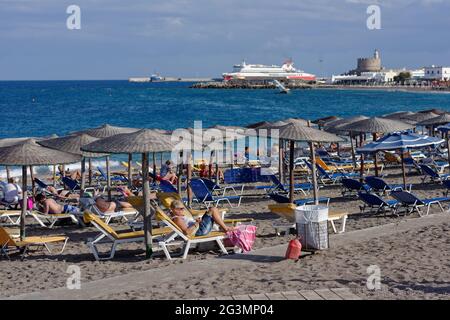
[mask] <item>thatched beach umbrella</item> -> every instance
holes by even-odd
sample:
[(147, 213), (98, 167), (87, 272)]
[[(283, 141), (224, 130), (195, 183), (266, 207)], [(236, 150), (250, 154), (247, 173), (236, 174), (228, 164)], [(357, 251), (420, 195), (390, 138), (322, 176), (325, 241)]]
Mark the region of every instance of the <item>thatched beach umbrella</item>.
[[(80, 194), (82, 197), (86, 182), (85, 176), (86, 168), (86, 158), (95, 158), (104, 157), (109, 154), (93, 153), (80, 150), (83, 146), (100, 139), (91, 136), (87, 134), (81, 133), (83, 134), (75, 134), (63, 137), (45, 140), (37, 141), (41, 145), (53, 149), (71, 153), (76, 154), (82, 156), (81, 163), (81, 187)], [(107, 181), (108, 185), (108, 192), (110, 192), (110, 181)]]
[(334, 121), (342, 119), (342, 118), (335, 116), (328, 116), (326, 117), (320, 118), (310, 122), (319, 126), (319, 130), (321, 128), (328, 123)]
[[(120, 134), (132, 133), (137, 131), (141, 129), (135, 128), (113, 126), (108, 124), (104, 124), (104, 125), (94, 128), (87, 129), (71, 133), (74, 134), (87, 134), (90, 136), (101, 139), (109, 137)], [(106, 156), (106, 170), (107, 180), (110, 181), (110, 173), (109, 156)], [(131, 177), (131, 168), (132, 154), (128, 154), (128, 176)], [(89, 179), (91, 184), (92, 175), (92, 171), (91, 166), (92, 168), (91, 160), (89, 160)], [(108, 194), (110, 195), (110, 191)]]
[(404, 121), (414, 121), (415, 123), (419, 123), (423, 121), (438, 117), (440, 115), (432, 112), (419, 112), (411, 115), (407, 115), (399, 116), (401, 117), (397, 120)]
[[(324, 130), (332, 133), (339, 134), (343, 134), (348, 132), (344, 130), (341, 130), (341, 127), (343, 127), (349, 124), (367, 119), (370, 117), (359, 115), (357, 116), (356, 116), (340, 119), (333, 121), (327, 122), (324, 126)], [(353, 166), (356, 167), (356, 162), (355, 147), (353, 141), (353, 137), (351, 133), (349, 135), (351, 146), (351, 151), (353, 163)]]
[[(373, 141), (377, 140), (376, 133), (384, 133), (382, 134), (390, 133), (398, 131), (402, 131), (410, 129), (414, 127), (414, 125), (409, 124), (395, 120), (388, 119), (382, 118), (374, 117), (371, 118), (348, 124), (340, 128), (341, 130), (345, 130), (351, 133), (371, 133), (373, 136)], [(379, 175), (377, 163), (377, 153), (374, 153), (375, 175), (377, 176)], [(364, 166), (364, 158), (362, 155), (361, 160), (361, 180), (363, 176)]]
[(419, 111), (419, 113), (434, 113), (440, 115), (447, 113), (447, 111), (441, 109), (435, 108), (431, 108), (433, 109), (430, 109)]
[(290, 124), (279, 128), (279, 138), (291, 141), (290, 142), (290, 192), (290, 202), (294, 203), (294, 176), (293, 172), (294, 166), (294, 150), (295, 142), (305, 142), (309, 143), (312, 168), (312, 173), (314, 196), (315, 204), (318, 205), (318, 188), (316, 172), (315, 153), (314, 142), (338, 142), (343, 141), (343, 139), (333, 134), (316, 129), (300, 125)]
[(22, 239), (25, 237), (25, 221), (27, 206), (27, 166), (44, 165), (66, 164), (81, 161), (81, 157), (77, 155), (56, 150), (44, 147), (36, 143), (36, 140), (32, 139), (28, 139), (21, 143), (10, 146), (0, 148), (0, 165), (17, 166), (22, 166), (22, 185), (23, 193), (21, 219), (20, 230), (20, 235)]
[(415, 112), (407, 111), (399, 111), (395, 112), (383, 115), (382, 118), (392, 119), (395, 120), (399, 120), (402, 118), (410, 116), (415, 114)]
[(150, 258), (152, 254), (151, 216), (149, 177), (149, 159), (148, 154), (151, 152), (163, 152), (172, 151), (174, 147), (168, 135), (161, 134), (149, 129), (143, 129), (136, 132), (116, 135), (93, 142), (81, 148), (84, 151), (103, 153), (124, 154), (142, 153), (143, 189), (144, 211), (144, 222), (145, 244), (146, 258)]

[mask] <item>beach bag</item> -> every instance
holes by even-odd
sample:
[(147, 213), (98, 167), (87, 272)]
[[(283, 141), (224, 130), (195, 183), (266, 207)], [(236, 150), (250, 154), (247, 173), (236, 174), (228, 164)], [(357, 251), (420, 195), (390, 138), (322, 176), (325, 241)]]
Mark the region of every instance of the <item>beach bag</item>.
[(256, 226), (250, 225), (238, 225), (234, 230), (227, 232), (228, 239), (230, 243), (234, 246), (241, 248), (243, 252), (247, 252), (251, 251), (256, 238)]
[(302, 247), (301, 243), (298, 238), (292, 239), (289, 243), (285, 256), (286, 259), (298, 260), (299, 259), (301, 255), (301, 251)]

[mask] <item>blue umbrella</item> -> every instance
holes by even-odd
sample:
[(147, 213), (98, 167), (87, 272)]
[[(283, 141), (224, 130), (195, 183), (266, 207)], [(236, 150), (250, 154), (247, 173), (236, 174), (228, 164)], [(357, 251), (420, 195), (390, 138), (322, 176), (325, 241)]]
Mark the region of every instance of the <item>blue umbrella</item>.
[(361, 148), (357, 149), (357, 153), (374, 153), (379, 151), (390, 150), (401, 150), (402, 166), (403, 178), (404, 186), (406, 189), (406, 179), (404, 163), (404, 156), (403, 152), (408, 149), (415, 149), (430, 146), (436, 146), (444, 142), (446, 140), (410, 132), (399, 132), (395, 133), (389, 134), (374, 142), (368, 144)]

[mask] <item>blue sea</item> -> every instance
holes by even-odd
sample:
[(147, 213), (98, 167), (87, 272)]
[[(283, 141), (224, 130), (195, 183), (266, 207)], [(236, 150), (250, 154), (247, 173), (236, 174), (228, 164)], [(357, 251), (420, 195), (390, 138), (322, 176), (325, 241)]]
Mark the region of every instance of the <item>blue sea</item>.
[(194, 120), (202, 120), (204, 127), (218, 124), (229, 125), (242, 125), (265, 120), (269, 121), (292, 117), (314, 119), (330, 115), (349, 116), (360, 114), (370, 116), (405, 110), (417, 110), (435, 108), (450, 110), (450, 94), (440, 93), (430, 93), (346, 90), (296, 90), (288, 95), (279, 95), (276, 90), (247, 90), (189, 89), (190, 83), (130, 83), (126, 81), (36, 81), (0, 82), (0, 107), (2, 114), (3, 124), (0, 128), (0, 138), (49, 135), (54, 133), (61, 136), (73, 131), (95, 127), (107, 123), (120, 126), (171, 129), (194, 126)]
[[(28, 81), (0, 82), (0, 106), (3, 124), (0, 128), (0, 138), (45, 136), (55, 134), (62, 136), (70, 132), (99, 126), (106, 123), (113, 125), (130, 127), (171, 129), (193, 127), (196, 120), (203, 120), (203, 127), (219, 124), (226, 125), (245, 125), (263, 120), (272, 121), (293, 117), (299, 117), (311, 120), (331, 115), (346, 117), (360, 114), (371, 116), (406, 110), (414, 111), (433, 108), (450, 110), (450, 94), (442, 93), (419, 93), (413, 92), (361, 90), (294, 90), (290, 95), (279, 95), (276, 90), (243, 90), (195, 89), (188, 88), (193, 83), (130, 83), (126, 81)], [(4, 176), (4, 172), (0, 172), (0, 176)]]

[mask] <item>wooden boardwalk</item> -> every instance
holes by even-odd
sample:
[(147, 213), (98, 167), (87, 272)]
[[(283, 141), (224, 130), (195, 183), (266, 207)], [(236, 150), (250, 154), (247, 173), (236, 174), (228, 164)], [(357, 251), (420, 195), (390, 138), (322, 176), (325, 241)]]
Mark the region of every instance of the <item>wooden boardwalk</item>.
[(213, 298), (202, 298), (197, 300), (267, 300), (361, 300), (361, 298), (351, 292), (349, 288), (334, 288), (330, 289), (304, 290), (281, 292), (271, 293), (251, 294), (245, 295), (225, 296), (221, 296)]

